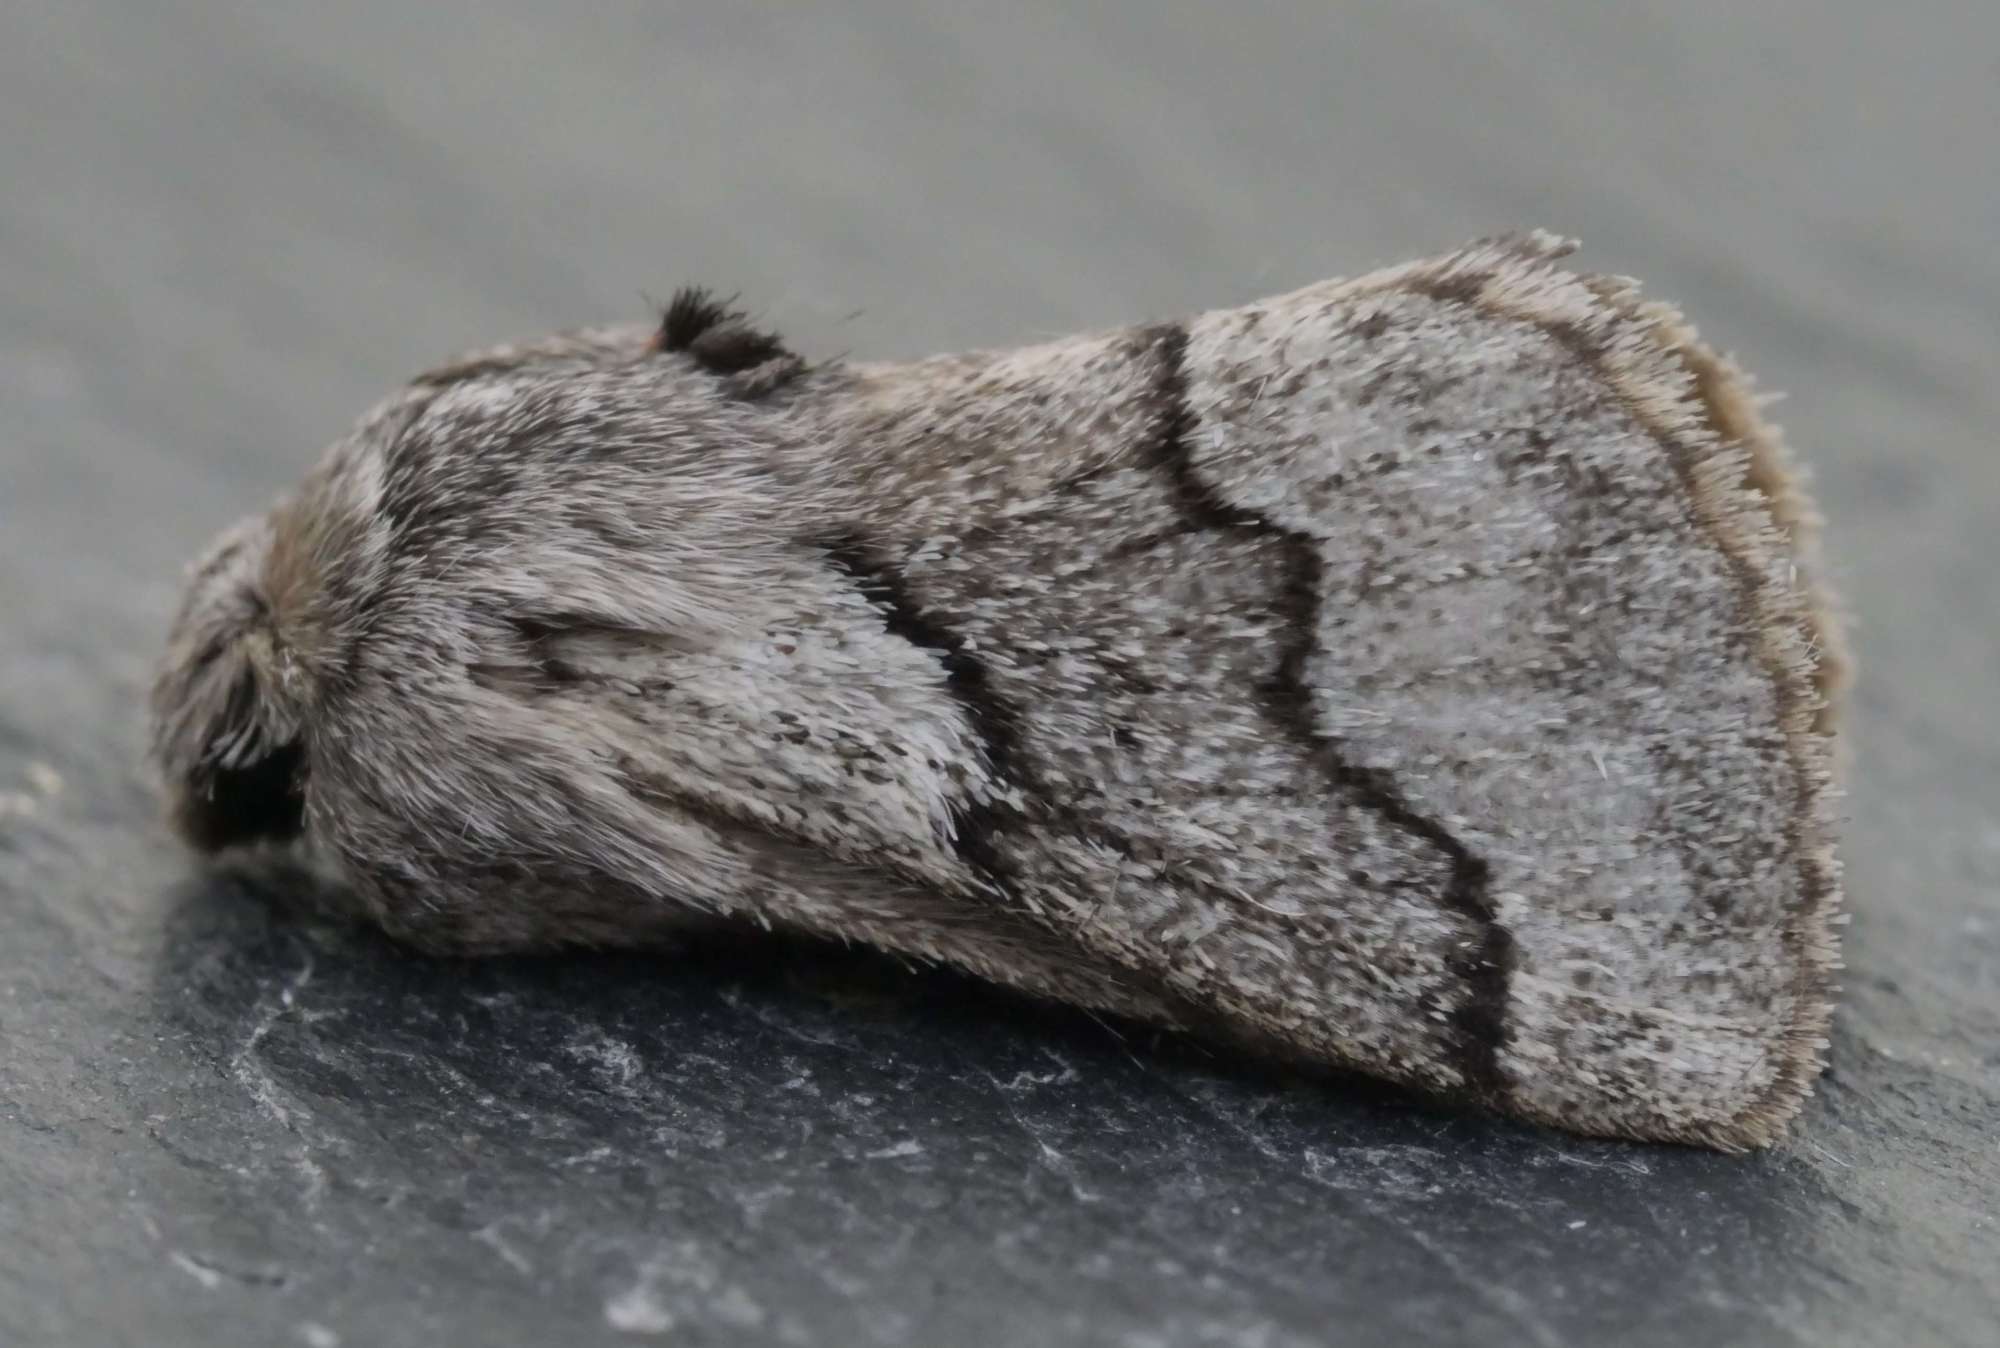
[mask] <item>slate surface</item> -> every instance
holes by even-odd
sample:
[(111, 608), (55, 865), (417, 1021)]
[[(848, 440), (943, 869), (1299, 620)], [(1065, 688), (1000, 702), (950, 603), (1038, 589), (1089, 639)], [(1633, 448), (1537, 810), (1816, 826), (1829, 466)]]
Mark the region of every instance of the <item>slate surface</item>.
[[(1992, 1344), (2000, 1311), (2000, 586), (1998, 17), (1990, 4), (1441, 2), (1406, 6), (816, 6), (163, 3), (21, 0), (0, 13), (0, 1050), (0, 1343), (11, 1345), (687, 1343), (1289, 1345), (1350, 1342)], [(1790, 1144), (1750, 1159), (1598, 1143), (1433, 1111), (1370, 1088), (1290, 1080), (863, 958), (792, 948), (473, 966), (425, 961), (295, 914), (302, 881), (200, 873), (160, 830), (139, 758), (139, 696), (184, 559), (212, 529), (287, 483), (378, 391), (463, 344), (635, 314), (684, 279), (737, 288), (808, 352), (908, 355), (1221, 305), (1530, 223), (1585, 235), (1590, 263), (1643, 276), (1791, 398), (1783, 419), (1816, 466), (1864, 666), (1853, 714), (1850, 971), (1827, 1083)]]

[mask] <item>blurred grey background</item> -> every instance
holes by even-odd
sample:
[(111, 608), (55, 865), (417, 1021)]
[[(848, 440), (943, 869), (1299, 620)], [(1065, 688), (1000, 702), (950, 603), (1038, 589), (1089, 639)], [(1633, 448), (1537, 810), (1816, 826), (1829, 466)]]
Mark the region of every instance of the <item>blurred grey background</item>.
[[(0, 13), (0, 1337), (7, 1344), (680, 1343), (1282, 1345), (1348, 1342), (1992, 1344), (2000, 1318), (2000, 688), (2000, 391), (2000, 11), (1985, 3), (1674, 3), (772, 5), (10, 2)], [(381, 391), (458, 347), (633, 316), (687, 280), (735, 290), (809, 354), (911, 355), (1221, 306), (1531, 224), (1582, 236), (1586, 265), (1640, 276), (1788, 399), (1779, 415), (1815, 472), (1862, 665), (1853, 711), (1850, 971), (1829, 1081), (1785, 1148), (1747, 1160), (1594, 1143), (1432, 1112), (1384, 1093), (1273, 1080), (960, 986), (802, 955), (716, 968), (626, 960), (442, 966), (285, 914), (283, 883), (202, 876), (162, 835), (139, 759), (140, 697), (185, 558), (221, 523), (266, 501)]]

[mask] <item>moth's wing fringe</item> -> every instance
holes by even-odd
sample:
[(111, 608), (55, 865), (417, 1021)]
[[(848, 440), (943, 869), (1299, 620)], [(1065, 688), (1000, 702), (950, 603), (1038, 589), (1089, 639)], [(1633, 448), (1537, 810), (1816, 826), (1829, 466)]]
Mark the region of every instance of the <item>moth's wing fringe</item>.
[(1574, 242), (1539, 231), (1480, 242), (1442, 259), (1395, 268), (1350, 282), (1354, 290), (1448, 285), (1494, 317), (1534, 325), (1582, 356), (1671, 456), (1700, 525), (1735, 568), (1758, 630), (1759, 658), (1777, 690), (1782, 729), (1800, 789), (1791, 814), (1804, 897), (1784, 927), (1794, 971), (1794, 1012), (1780, 1039), (1780, 1064), (1774, 1079), (1734, 1117), (1690, 1139), (1733, 1151), (1771, 1144), (1802, 1108), (1823, 1065), (1839, 959), (1836, 930), (1841, 902), (1840, 867), (1833, 847), (1840, 769), (1833, 732), (1851, 666), (1838, 604), (1819, 572), (1820, 517), (1778, 429), (1761, 415), (1749, 378), (1728, 358), (1707, 345), (1674, 307), (1644, 298), (1628, 278), (1583, 274), (1558, 264)]

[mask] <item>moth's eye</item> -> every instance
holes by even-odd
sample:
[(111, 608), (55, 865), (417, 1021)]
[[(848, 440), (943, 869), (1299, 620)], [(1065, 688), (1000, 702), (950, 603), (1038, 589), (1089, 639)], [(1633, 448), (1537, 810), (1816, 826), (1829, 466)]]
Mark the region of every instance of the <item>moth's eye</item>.
[(228, 650), (228, 642), (219, 636), (212, 639), (200, 649), (190, 662), (191, 672), (198, 674), (210, 668)]

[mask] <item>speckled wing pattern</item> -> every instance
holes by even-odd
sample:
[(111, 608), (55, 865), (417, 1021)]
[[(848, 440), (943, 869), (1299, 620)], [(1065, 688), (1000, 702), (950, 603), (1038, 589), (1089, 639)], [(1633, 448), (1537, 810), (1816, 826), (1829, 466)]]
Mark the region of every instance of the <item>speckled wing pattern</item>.
[(459, 953), (651, 943), (694, 922), (785, 928), (949, 963), (1035, 994), (1230, 1037), (1584, 1132), (1744, 1147), (1770, 1141), (1810, 1091), (1828, 1025), (1839, 888), (1833, 845), (1832, 706), (1844, 659), (1813, 574), (1816, 522), (1740, 373), (1627, 283), (1568, 271), (1560, 241), (1536, 234), (1180, 322), (898, 365), (811, 365), (701, 291), (677, 299), (657, 332), (610, 328), (486, 351), (421, 377), (337, 444), (292, 498), (220, 538), (192, 581), (155, 693), (155, 741), (182, 833), (201, 848), (300, 834), (344, 873), (355, 907), (401, 939)]
[(958, 803), (957, 852), (994, 896), (1145, 987), (1291, 1049), (1573, 1129), (1741, 1147), (1767, 1141), (1808, 1092), (1827, 1028), (1839, 875), (1831, 853), (1829, 695), (1839, 671), (1827, 609), (1803, 575), (1813, 523), (1739, 377), (1664, 308), (1554, 265), (1562, 246), (1539, 235), (1177, 323), (1013, 353), (854, 371), (804, 393), (789, 413), (850, 454), (875, 511), (839, 549), (886, 616), (945, 663), (1002, 791)]

